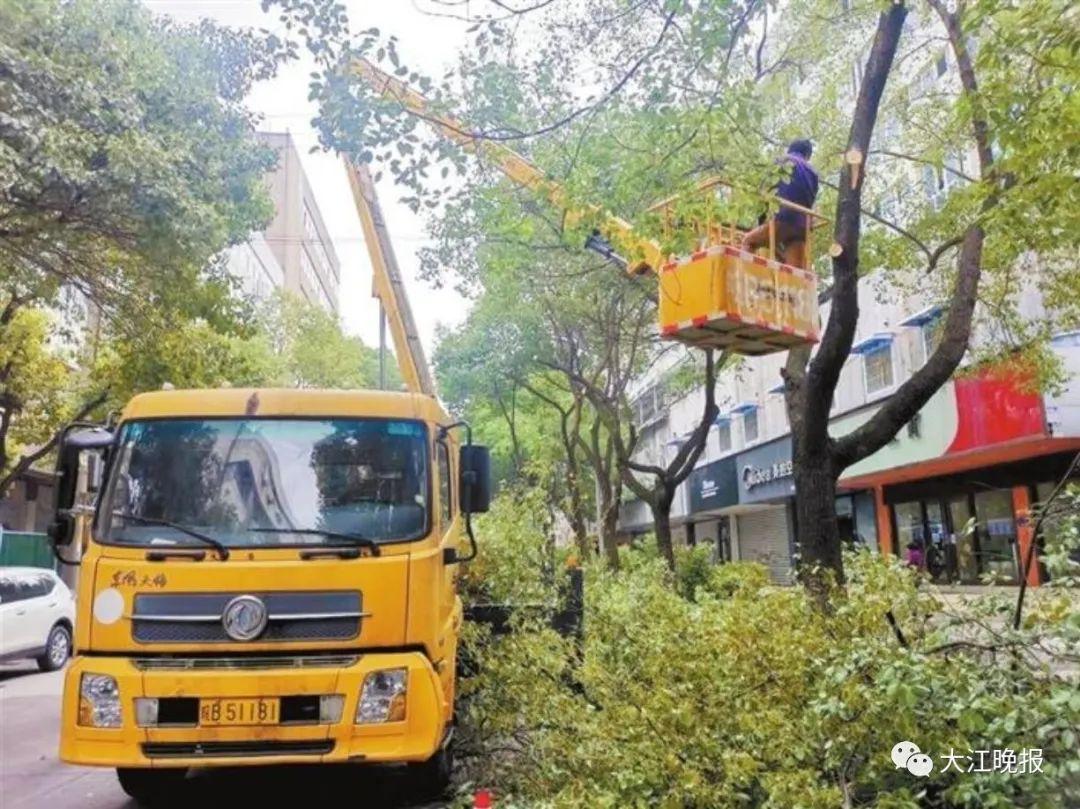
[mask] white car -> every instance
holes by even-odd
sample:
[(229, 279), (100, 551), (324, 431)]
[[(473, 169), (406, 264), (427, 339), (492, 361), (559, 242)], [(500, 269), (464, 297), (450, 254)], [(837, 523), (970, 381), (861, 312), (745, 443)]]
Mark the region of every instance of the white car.
[(0, 567), (0, 661), (19, 659), (35, 659), (42, 671), (53, 671), (63, 667), (71, 654), (73, 629), (75, 618), (75, 603), (73, 593), (53, 571), (40, 568), (18, 567)]

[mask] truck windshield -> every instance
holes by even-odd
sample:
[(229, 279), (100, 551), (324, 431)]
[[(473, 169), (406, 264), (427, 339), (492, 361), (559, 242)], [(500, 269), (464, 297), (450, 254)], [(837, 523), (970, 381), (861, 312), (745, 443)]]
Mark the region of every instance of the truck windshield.
[(97, 536), (106, 543), (158, 546), (201, 544), (193, 531), (231, 547), (351, 544), (349, 540), (383, 542), (416, 539), (426, 534), (429, 493), (426, 430), (422, 422), (378, 419), (220, 419), (135, 420), (124, 425), (99, 510)]

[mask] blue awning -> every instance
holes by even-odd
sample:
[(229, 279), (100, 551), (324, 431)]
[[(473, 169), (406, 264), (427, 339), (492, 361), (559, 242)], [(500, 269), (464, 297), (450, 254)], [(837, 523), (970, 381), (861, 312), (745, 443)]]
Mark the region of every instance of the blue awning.
[(759, 406), (756, 402), (746, 401), (739, 404), (732, 408), (731, 413), (734, 415), (740, 415), (755, 411)]
[(785, 388), (785, 383), (782, 381), (772, 387), (768, 389), (767, 393), (772, 394), (779, 394), (784, 392)]
[(716, 425), (729, 423), (731, 420), (731, 413), (719, 413), (715, 418), (713, 423)]
[(943, 307), (939, 305), (932, 305), (908, 317), (900, 322), (900, 326), (922, 326), (927, 324), (938, 318), (942, 313)]
[(852, 346), (851, 352), (854, 354), (862, 354), (869, 353), (890, 345), (894, 338), (893, 334), (889, 332), (876, 333)]

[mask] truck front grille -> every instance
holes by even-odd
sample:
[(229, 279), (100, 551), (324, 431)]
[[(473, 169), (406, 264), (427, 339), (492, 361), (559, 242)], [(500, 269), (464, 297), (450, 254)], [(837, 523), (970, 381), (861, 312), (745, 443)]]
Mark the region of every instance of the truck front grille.
[(149, 758), (192, 758), (321, 755), (332, 752), (334, 745), (334, 740), (317, 740), (313, 741), (246, 741), (224, 742), (155, 742), (142, 744), (143, 753)]
[[(355, 638), (359, 634), (362, 616), (360, 592), (279, 592), (254, 594), (265, 603), (269, 616), (267, 627), (257, 641), (285, 642), (292, 641), (337, 641)], [(197, 593), (193, 594), (139, 594), (135, 596), (132, 620), (132, 638), (141, 643), (236, 643), (227, 635), (221, 622), (221, 614), (226, 606), (238, 593)]]
[(329, 655), (291, 655), (269, 656), (254, 655), (241, 657), (149, 657), (133, 659), (134, 665), (141, 670), (149, 671), (162, 670), (246, 670), (300, 668), (346, 668), (355, 664), (359, 659), (359, 655), (327, 654)]

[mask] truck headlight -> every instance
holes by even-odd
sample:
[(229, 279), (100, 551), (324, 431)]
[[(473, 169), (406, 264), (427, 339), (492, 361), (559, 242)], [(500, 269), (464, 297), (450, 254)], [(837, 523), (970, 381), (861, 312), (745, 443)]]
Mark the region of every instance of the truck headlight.
[(404, 720), (406, 711), (407, 669), (389, 669), (369, 673), (365, 678), (355, 716), (355, 724), (374, 724)]
[(121, 728), (121, 706), (118, 685), (113, 677), (106, 675), (85, 673), (81, 675), (78, 724), (82, 726), (104, 728)]

